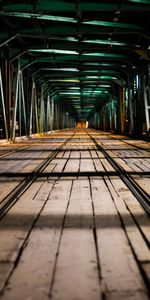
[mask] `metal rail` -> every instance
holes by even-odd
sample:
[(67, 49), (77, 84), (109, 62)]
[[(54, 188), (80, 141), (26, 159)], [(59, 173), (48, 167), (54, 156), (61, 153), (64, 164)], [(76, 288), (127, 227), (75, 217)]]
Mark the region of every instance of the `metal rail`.
[[(150, 152), (150, 149), (144, 148), (145, 147), (140, 147), (136, 145), (134, 145), (131, 143), (121, 139), (122, 142), (128, 145), (133, 147), (134, 148), (147, 151), (148, 152)], [(117, 137), (115, 137), (110, 135), (111, 139), (114, 140), (112, 139), (117, 140)], [(144, 140), (146, 142), (150, 142), (148, 140)], [(135, 138), (134, 140), (136, 140)]]
[(86, 131), (89, 136), (95, 144), (98, 149), (102, 152), (105, 157), (109, 162), (115, 170), (117, 174), (122, 180), (126, 185), (132, 193), (137, 199), (141, 204), (147, 213), (150, 215), (150, 195), (147, 194), (135, 181), (117, 162), (113, 160), (113, 158), (102, 148), (88, 131)]
[[(11, 191), (9, 195), (8, 195), (1, 201), (0, 206), (0, 220), (18, 200), (22, 195), (32, 184), (38, 177), (48, 165), (57, 155), (61, 149), (75, 134), (75, 131), (74, 134), (70, 137), (57, 149), (52, 153), (40, 164), (35, 168), (33, 172), (29, 175), (22, 181), (19, 184), (16, 188)], [(46, 174), (42, 175), (45, 176), (45, 175)]]
[(8, 152), (1, 155), (0, 154), (0, 159), (4, 159), (3, 158), (15, 153), (23, 150), (27, 148), (29, 148), (29, 146), (23, 146), (23, 147), (15, 149), (14, 151), (14, 149)]
[[(108, 139), (111, 140), (109, 139), (114, 140), (118, 140), (118, 139), (123, 143), (128, 145), (134, 148), (139, 150), (143, 150), (149, 153), (150, 151), (150, 149), (148, 149), (144, 147), (140, 147), (127, 141), (126, 140), (117, 138), (117, 135), (116, 137), (111, 135), (112, 134), (108, 135)], [(150, 142), (147, 140), (145, 140), (141, 139), (145, 142)], [(126, 138), (130, 138), (131, 139), (130, 137), (126, 136), (124, 137)], [(135, 150), (133, 149), (128, 149), (131, 150)], [(138, 140), (136, 139), (134, 138), (134, 140)], [(111, 149), (106, 149), (109, 150)], [(114, 150), (116, 150), (115, 148)]]

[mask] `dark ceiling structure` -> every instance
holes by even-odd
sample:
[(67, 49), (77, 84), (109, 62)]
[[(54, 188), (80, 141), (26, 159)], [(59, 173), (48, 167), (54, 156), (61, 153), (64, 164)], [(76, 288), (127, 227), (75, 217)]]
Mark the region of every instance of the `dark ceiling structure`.
[(19, 60), (21, 69), (27, 71), (29, 77), (34, 77), (35, 81), (39, 85), (44, 87), (45, 92), (49, 92), (51, 97), (55, 100), (60, 102), (66, 110), (76, 119), (84, 119), (88, 120), (93, 113), (105, 102), (110, 94), (114, 94), (117, 88), (125, 84), (127, 76), (133, 73), (140, 69), (142, 62), (150, 60), (150, 0), (117, 0), (113, 1), (109, 0), (98, 1), (78, 0), (74, 1), (70, 0), (28, 0), (16, 1), (0, 0), (0, 26), (1, 30), (0, 39), (0, 43), (1, 49), (5, 52), (9, 51), (9, 61), (15, 63)]

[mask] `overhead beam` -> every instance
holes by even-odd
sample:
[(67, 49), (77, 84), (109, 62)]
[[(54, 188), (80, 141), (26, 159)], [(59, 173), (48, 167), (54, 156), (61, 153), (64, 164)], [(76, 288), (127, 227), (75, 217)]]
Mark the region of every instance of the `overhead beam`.
[[(43, 1), (39, 1), (35, 4), (36, 3), (16, 3), (15, 1), (7, 3), (6, 1), (3, 1), (2, 6), (4, 11), (7, 12), (13, 11), (26, 12), (33, 10), (33, 6), (36, 7), (37, 11), (42, 11), (61, 12), (76, 12), (76, 2), (72, 1), (67, 1), (63, 0), (63, 1), (59, 0), (51, 1), (45, 1), (41, 0)], [(83, 12), (83, 11), (90, 12), (99, 12), (97, 11), (106, 12), (104, 11), (112, 12), (117, 11), (120, 7), (121, 3), (109, 3), (109, 6), (105, 1), (101, 2), (93, 1), (92, 2), (84, 1), (84, 3), (80, 2), (78, 4), (78, 9)], [(147, 9), (149, 9), (149, 0), (127, 0), (127, 1), (123, 6), (126, 11), (141, 11)], [(132, 5), (135, 3), (137, 5)], [(17, 4), (17, 9), (16, 7)]]
[(99, 26), (106, 27), (121, 28), (134, 29), (139, 30), (143, 30), (143, 27), (136, 24), (132, 24), (119, 22), (108, 22), (101, 20), (90, 20), (86, 21), (83, 21), (82, 24), (94, 25)]
[(2, 42), (0, 45), (0, 47), (3, 47), (4, 46), (13, 40), (17, 37), (19, 37), (19, 34), (18, 33), (16, 34)]
[(146, 49), (148, 50), (134, 50), (134, 52), (135, 52), (139, 55), (147, 60), (150, 60), (150, 50)]

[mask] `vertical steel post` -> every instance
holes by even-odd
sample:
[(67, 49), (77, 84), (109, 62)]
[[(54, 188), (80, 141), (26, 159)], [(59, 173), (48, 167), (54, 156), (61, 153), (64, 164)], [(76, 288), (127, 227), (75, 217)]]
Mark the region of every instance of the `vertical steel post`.
[(30, 111), (30, 120), (29, 131), (29, 135), (33, 134), (32, 133), (32, 121), (33, 115), (32, 117), (33, 113), (33, 101), (34, 97), (35, 87), (34, 76), (32, 79), (32, 89), (31, 96)]
[(150, 112), (150, 106), (148, 102), (148, 97), (146, 87), (146, 78), (144, 77), (143, 87), (144, 99), (145, 113), (146, 125), (146, 129), (147, 133), (149, 132), (150, 128), (150, 114), (149, 116)]
[(21, 85), (21, 91), (22, 97), (23, 111), (24, 121), (25, 129), (25, 133), (27, 136), (27, 125), (26, 112), (25, 103), (24, 88), (23, 81), (23, 77), (22, 70), (20, 75)]
[(50, 97), (50, 131), (52, 131), (52, 99)]
[(120, 119), (119, 121), (120, 125), (120, 129), (121, 133), (124, 133), (125, 129), (125, 88), (123, 87), (121, 88), (120, 86), (119, 91), (119, 108), (120, 106), (119, 113)]
[(9, 139), (11, 134), (10, 133), (10, 104), (11, 106), (10, 99), (11, 99), (10, 96), (11, 89), (10, 86), (10, 66), (9, 55), (9, 51), (7, 47), (4, 51), (5, 51), (4, 56), (4, 60), (3, 58), (2, 63), (3, 67), (1, 71), (2, 71), (2, 77), (4, 74), (3, 89), (4, 98), (5, 110), (6, 117), (7, 129), (8, 139)]
[(56, 102), (54, 103), (55, 113), (55, 129), (58, 129), (58, 103)]
[(43, 131), (43, 121), (44, 117), (43, 119), (44, 112), (44, 108), (43, 103), (44, 102), (43, 97), (43, 89), (41, 86), (41, 91), (40, 106), (40, 133), (44, 132)]
[(112, 100), (113, 99), (109, 98), (109, 127), (111, 128), (109, 128), (112, 132)]
[(128, 94), (129, 108), (130, 123), (129, 125), (130, 129), (130, 133), (133, 133), (134, 129), (134, 123), (133, 112), (132, 97), (132, 88), (131, 90), (129, 86), (128, 90)]
[(47, 98), (47, 131), (50, 131), (50, 97), (48, 93)]
[(52, 132), (54, 129), (54, 100), (52, 97), (51, 102), (51, 112), (52, 120), (51, 125), (52, 123), (51, 128)]
[(62, 129), (66, 128), (65, 127), (65, 111), (63, 109), (62, 114)]
[(18, 102), (19, 84), (20, 70), (20, 66), (18, 62), (18, 70), (17, 77), (16, 86), (15, 101), (14, 111), (13, 120), (12, 129), (13, 127), (12, 132), (12, 139), (15, 140), (16, 123), (17, 108)]
[(2, 105), (3, 113), (4, 123), (5, 129), (6, 139), (8, 140), (9, 137), (8, 136), (7, 122), (6, 118), (5, 103), (3, 89), (2, 77), (1, 68), (0, 69), (0, 89), (1, 95)]
[(34, 89), (34, 100), (33, 98), (34, 103), (35, 115), (36, 128), (36, 132), (39, 133), (39, 129), (38, 114), (38, 106), (37, 108), (38, 104), (37, 98), (36, 89)]
[(22, 132), (22, 110), (21, 95), (22, 97), (21, 92), (21, 72), (19, 69), (19, 81), (18, 92), (19, 102), (18, 100), (19, 108), (19, 134), (21, 138)]

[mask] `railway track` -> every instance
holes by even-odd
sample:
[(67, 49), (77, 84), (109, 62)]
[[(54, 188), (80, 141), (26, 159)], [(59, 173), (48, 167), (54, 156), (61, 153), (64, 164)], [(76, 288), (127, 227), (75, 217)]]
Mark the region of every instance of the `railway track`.
[(25, 146), (18, 148), (13, 150), (13, 149), (10, 151), (6, 153), (2, 154), (0, 154), (0, 159), (2, 159), (10, 155), (23, 150), (29, 148), (29, 146)]
[[(135, 143), (133, 144), (134, 143), (129, 141), (131, 139), (130, 137), (128, 141), (126, 139), (125, 141), (126, 137), (128, 140), (128, 137), (123, 136), (124, 138), (123, 137), (122, 139), (122, 135), (120, 139), (116, 134), (116, 136), (109, 134), (108, 137), (109, 141), (111, 138), (112, 142), (113, 140), (118, 141), (118, 140), (125, 144), (126, 145), (130, 146), (132, 148), (129, 150), (134, 150), (135, 147), (135, 150), (144, 150), (144, 151), (149, 153), (150, 151), (150, 149), (146, 148), (147, 147), (142, 147), (140, 144), (140, 146)], [(96, 135), (95, 134), (93, 135), (98, 137), (99, 135), (100, 134)], [(144, 140), (143, 140), (144, 143), (149, 142)], [(138, 141), (139, 140), (133, 139), (134, 141)], [(101, 143), (103, 144), (102, 140)], [(114, 150), (116, 149), (111, 149)]]
[[(141, 147), (140, 145), (140, 147), (137, 145), (123, 139), (121, 139), (122, 142), (137, 149), (140, 150), (144, 150), (148, 152), (150, 152), (150, 149), (144, 148), (146, 147)], [(117, 140), (117, 137), (115, 137), (111, 135), (111, 138), (115, 140)], [(144, 140), (144, 142), (149, 142), (146, 140)], [(135, 140), (136, 142), (136, 139)]]
[(94, 143), (99, 151), (101, 151), (107, 160), (115, 170), (117, 175), (119, 176), (129, 189), (136, 198), (141, 204), (147, 213), (150, 215), (150, 195), (140, 187), (130, 174), (125, 171), (107, 152), (101, 145), (99, 145), (95, 138), (87, 131), (87, 133)]
[[(61, 144), (61, 145), (58, 149), (54, 150), (53, 151), (46, 159), (35, 168), (33, 172), (32, 172), (28, 175), (11, 191), (0, 203), (0, 218), (1, 220), (4, 216), (9, 210), (18, 200), (21, 196), (33, 183), (38, 177), (42, 175), (42, 173), (44, 170), (49, 164), (57, 155), (60, 151), (64, 145), (66, 145), (69, 140), (75, 135), (75, 131), (72, 136), (67, 138), (65, 142)], [(11, 176), (12, 174), (10, 173), (9, 175)], [(5, 176), (5, 173), (2, 175)], [(45, 173), (44, 176), (46, 176)]]
[[(127, 187), (125, 170), (115, 163), (115, 157), (109, 157), (110, 149), (102, 149), (90, 131), (76, 131), (67, 138), (59, 135), (53, 143), (49, 143), (45, 150), (47, 155), (39, 165), (35, 168), (34, 160), (38, 160), (42, 152), (39, 145), (38, 152), (38, 157), (30, 155), (34, 150), (31, 145), (31, 151), (29, 155), (35, 169), (20, 169), (15, 173), (15, 169), (9, 167), (8, 171), (0, 175), (5, 180), (20, 178), (24, 179), (5, 199), (1, 213), (1, 232), (3, 239), (1, 245), (1, 260), (0, 264), (2, 276), (1, 293), (2, 297), (14, 299), (18, 292), (18, 287), (20, 283), (20, 278), (24, 278), (22, 283), (25, 298), (30, 297), (32, 288), (31, 273), (35, 272), (39, 278), (38, 270), (46, 270), (48, 278), (44, 282), (48, 283), (48, 290), (51, 296), (57, 283), (57, 276), (64, 270), (62, 277), (67, 278), (74, 267), (76, 260), (77, 270), (77, 279), (82, 280), (87, 272), (87, 263), (93, 271), (93, 261), (97, 262), (94, 269), (98, 271), (99, 282), (105, 278), (106, 285), (113, 282), (115, 276), (122, 279), (122, 283), (126, 289), (126, 279), (134, 287), (131, 297), (135, 295), (135, 287), (138, 278), (144, 284), (137, 287), (137, 299), (144, 299), (138, 290), (149, 290), (149, 235), (148, 231), (149, 221), (148, 215), (132, 194), (133, 184)], [(142, 175), (135, 172), (127, 172), (127, 176)], [(28, 289), (26, 287), (26, 278), (29, 278)], [(119, 287), (116, 281), (113, 291)], [(28, 195), (21, 196), (27, 189)], [(131, 289), (127, 287), (127, 298), (129, 293)], [(104, 171), (99, 171), (101, 163)], [(9, 261), (9, 270), (5, 269)], [(134, 189), (139, 192), (139, 186)], [(86, 260), (87, 248), (89, 252)], [(69, 262), (70, 269), (66, 268)], [(117, 297), (120, 298), (120, 289)], [(18, 205), (14, 205), (18, 199)], [(135, 285), (132, 283), (135, 277)], [(110, 248), (111, 250), (111, 262), (110, 259)], [(38, 177), (39, 182), (35, 182)], [(120, 260), (118, 265), (118, 256)], [(82, 271), (78, 270), (80, 266)]]
[[(0, 218), (2, 218), (7, 212), (16, 202), (21, 196), (32, 184), (37, 178), (42, 176), (47, 177), (66, 177), (73, 176), (77, 178), (83, 176), (83, 177), (88, 176), (86, 177), (95, 176), (110, 176), (115, 174), (121, 178), (128, 188), (141, 204), (149, 215), (150, 213), (150, 197), (148, 193), (141, 188), (138, 184), (133, 178), (132, 176), (136, 174), (135, 172), (127, 172), (108, 154), (107, 149), (105, 149), (100, 145), (99, 145), (97, 141), (88, 130), (85, 130), (84, 135), (86, 141), (86, 136), (91, 139), (93, 145), (95, 145), (98, 151), (100, 151), (109, 164), (113, 167), (114, 171), (110, 171), (106, 170), (100, 172), (95, 169), (90, 171), (84, 171), (79, 167), (78, 171), (67, 171), (66, 167), (70, 159), (70, 155), (66, 156), (67, 151), (71, 153), (72, 149), (70, 144), (65, 150), (63, 149), (64, 153), (64, 157), (58, 157), (59, 152), (63, 150), (61, 149), (68, 144), (67, 143), (75, 136), (75, 139), (79, 138), (79, 142), (81, 138), (79, 132), (75, 132), (64, 141), (66, 142), (61, 141), (61, 145), (55, 150), (50, 151), (50, 155), (45, 158), (32, 172), (12, 174), (11, 172), (7, 172), (0, 174), (0, 177), (7, 176), (5, 177), (11, 178), (11, 176), (16, 177), (23, 177), (23, 180), (6, 196), (2, 200), (0, 204)], [(64, 165), (61, 171), (43, 172), (46, 168), (56, 157), (60, 161), (64, 159), (65, 161)], [(145, 174), (143, 175), (148, 176), (146, 172), (142, 173), (138, 173), (139, 176)], [(84, 146), (79, 151), (84, 152)]]

